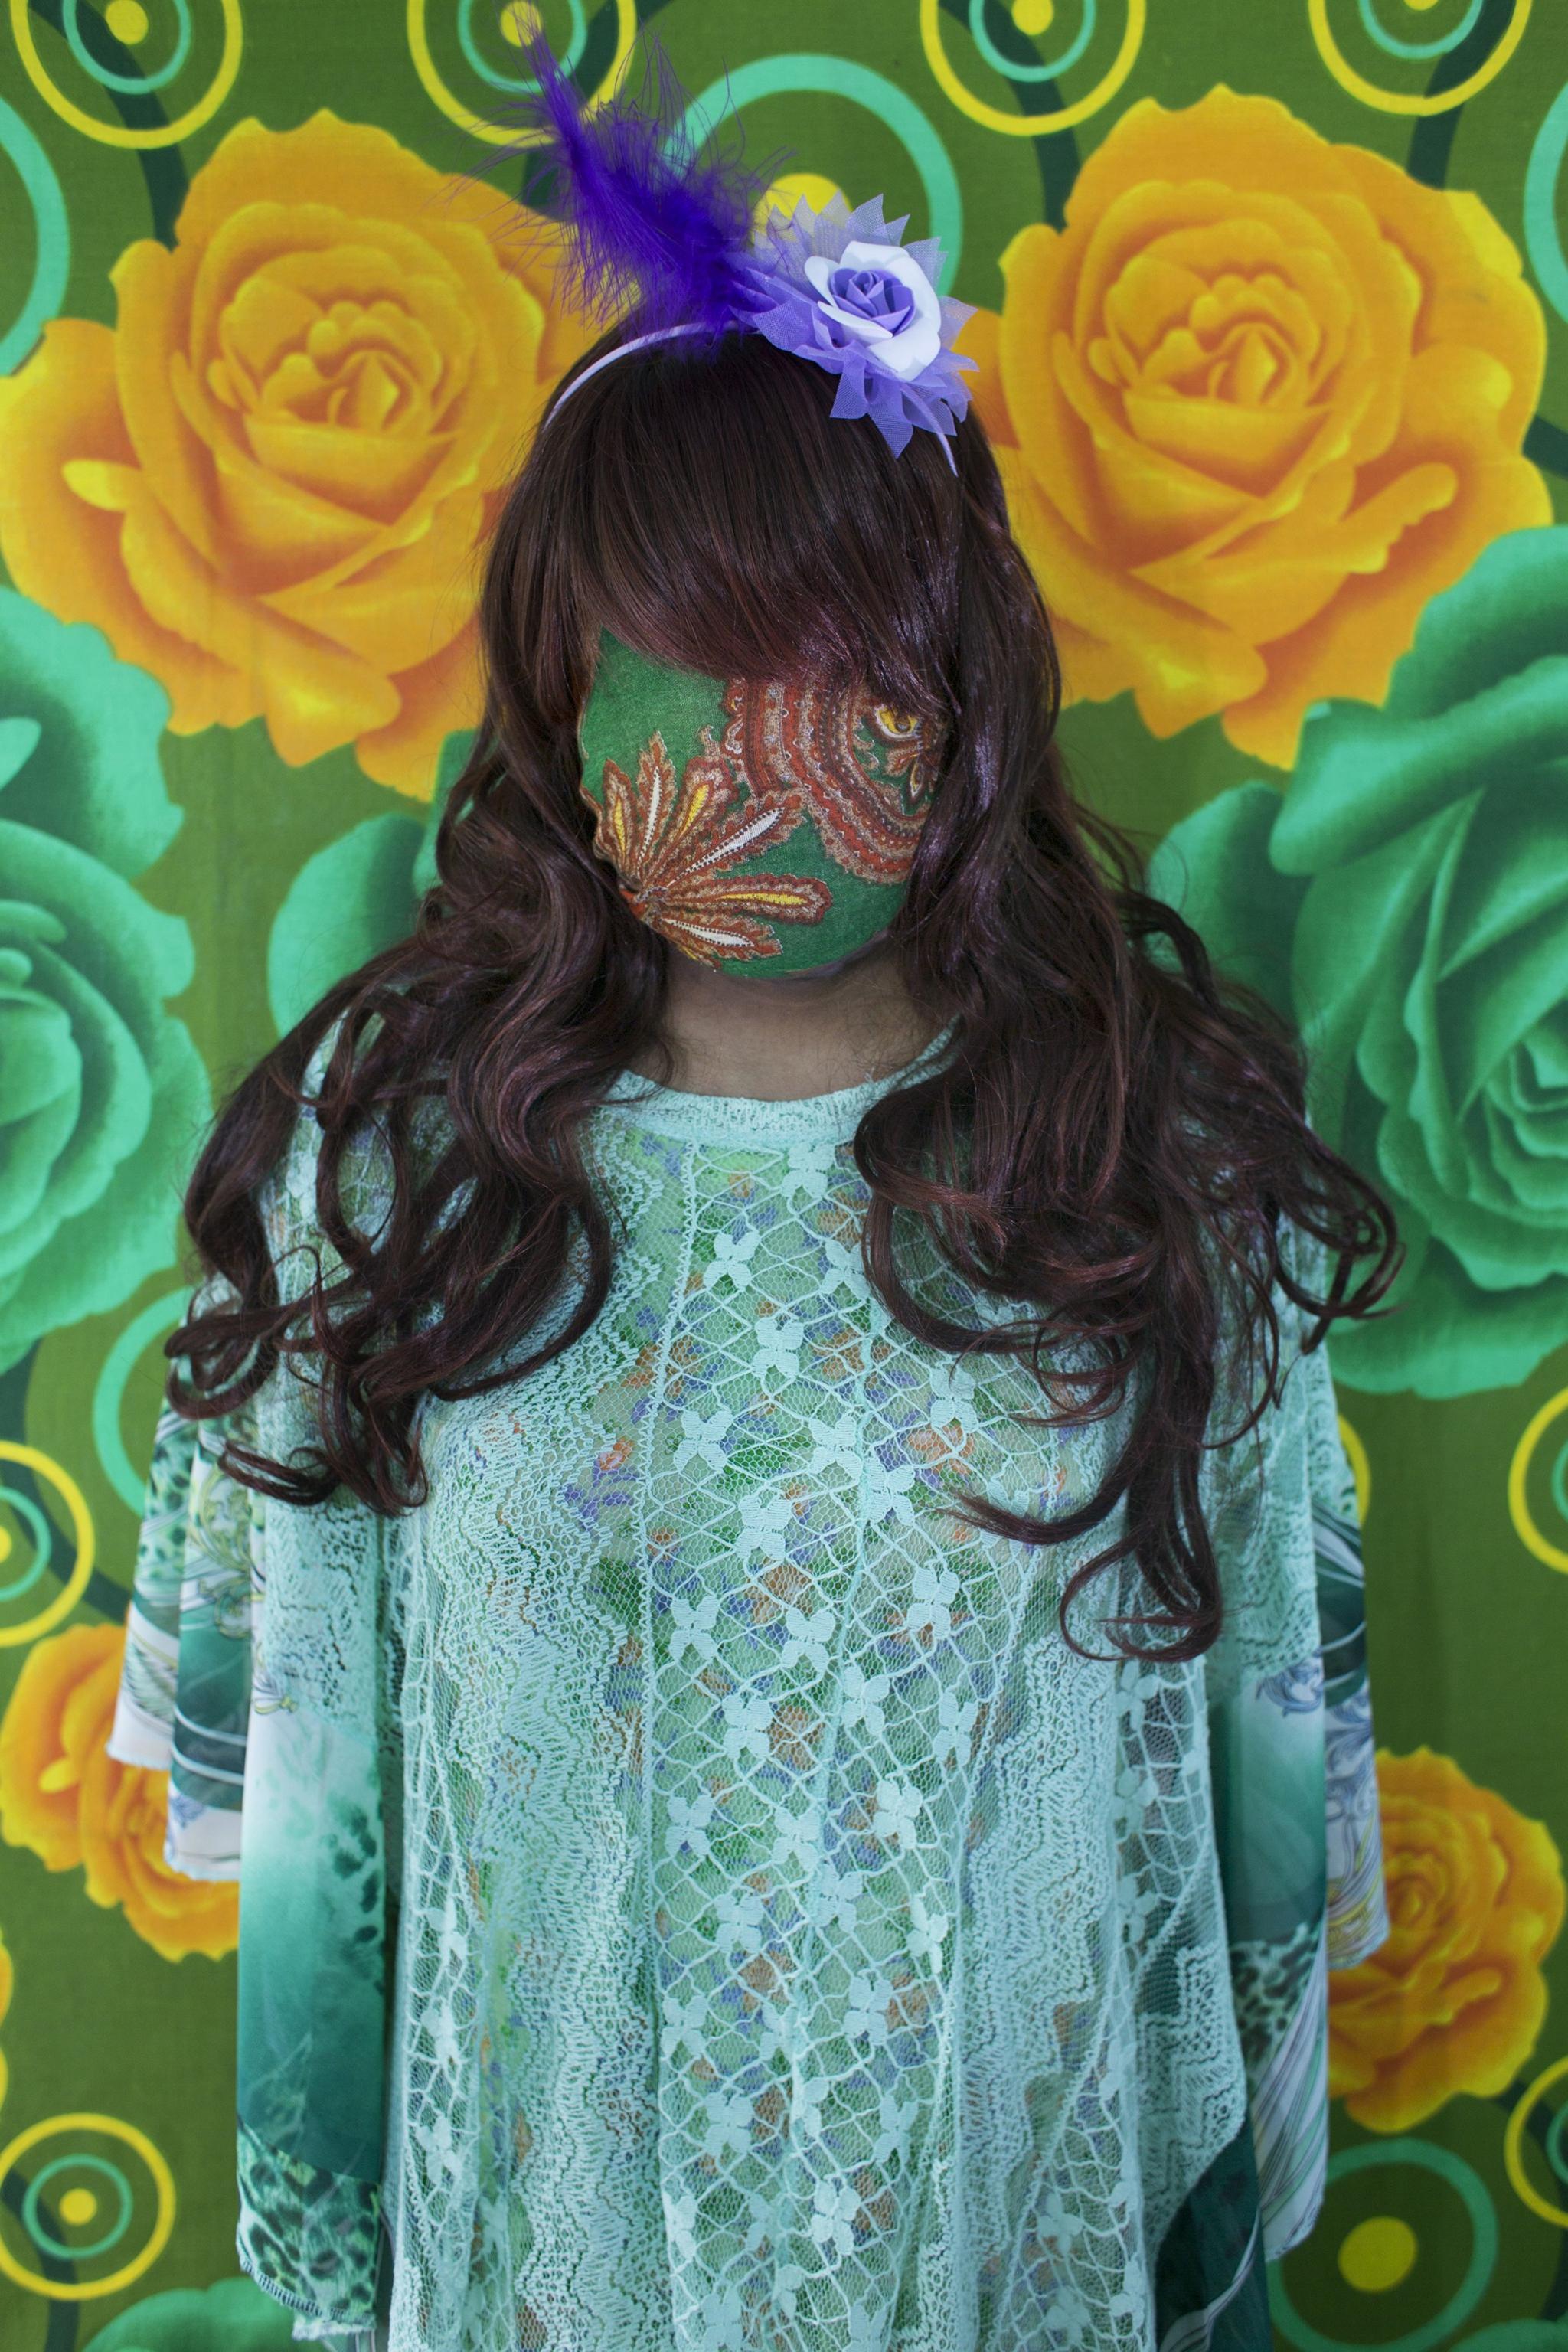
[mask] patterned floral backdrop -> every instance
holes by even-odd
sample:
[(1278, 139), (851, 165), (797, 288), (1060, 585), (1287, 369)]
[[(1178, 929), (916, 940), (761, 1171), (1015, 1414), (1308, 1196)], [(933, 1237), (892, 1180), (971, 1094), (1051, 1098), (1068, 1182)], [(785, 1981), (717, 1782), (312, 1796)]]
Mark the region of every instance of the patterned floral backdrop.
[[(1319, 1125), (1397, 1202), (1410, 1250), (1401, 1316), (1338, 1339), (1331, 1358), (1363, 1496), (1393, 1938), (1335, 1990), (1331, 2176), (1321, 2227), (1274, 2280), (1281, 2346), (1568, 2352), (1568, 1804), (1559, 1679), (1568, 1645), (1568, 11), (1556, 0), (547, 0), (544, 28), (586, 87), (608, 86), (649, 20), (710, 114), (727, 83), (758, 151), (790, 150), (788, 191), (876, 193), (944, 242), (1018, 530), (1058, 620), (1071, 700), (1062, 730), (1083, 793), (1156, 844), (1155, 884), (1309, 1032)], [(578, 332), (518, 237), (499, 131), (531, 10), (489, 0), (8, 0), (0, 97), (0, 2338), (9, 2352), (246, 2352), (288, 2342), (288, 2317), (236, 2272), (231, 2164), (235, 1889), (174, 1880), (161, 1864), (165, 1784), (104, 1755), (163, 1335), (182, 1313), (176, 1190), (214, 1098), (331, 978), (405, 927), (426, 873), (445, 742), (472, 717), (471, 553)]]

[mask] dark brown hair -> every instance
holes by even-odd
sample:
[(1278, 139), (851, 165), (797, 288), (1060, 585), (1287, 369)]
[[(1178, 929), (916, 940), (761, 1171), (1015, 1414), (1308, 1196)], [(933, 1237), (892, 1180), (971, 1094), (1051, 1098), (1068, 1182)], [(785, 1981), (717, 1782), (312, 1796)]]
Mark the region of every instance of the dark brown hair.
[[(1116, 1620), (1118, 1646), (1195, 1656), (1219, 1632), (1219, 1578), (1196, 1484), (1226, 1328), (1267, 1374), (1244, 1434), (1274, 1396), (1281, 1349), (1271, 1284), (1318, 1319), (1307, 1344), (1381, 1298), (1404, 1255), (1387, 1203), (1310, 1128), (1301, 1041), (1258, 997), (1216, 978), (1195, 932), (1143, 888), (1131, 840), (1074, 799), (1055, 740), (1060, 676), (1042, 596), (1010, 531), (996, 463), (973, 414), (955, 435), (956, 474), (930, 432), (895, 457), (872, 424), (831, 419), (834, 380), (746, 333), (700, 353), (671, 341), (625, 356), (548, 411), (493, 532), (479, 607), (488, 693), (474, 750), (439, 824), (435, 886), (411, 935), (336, 984), (237, 1087), (190, 1181), (184, 1212), (205, 1269), (226, 1277), (238, 1299), (195, 1316), (166, 1344), (190, 1369), (170, 1390), (184, 1414), (216, 1415), (250, 1395), (287, 1352), (310, 1351), (319, 1381), (320, 1448), (287, 1465), (230, 1444), (234, 1475), (264, 1492), (309, 1505), (343, 1486), (378, 1512), (406, 1509), (426, 1493), (414, 1417), (419, 1394), (470, 1395), (520, 1375), (495, 1357), (539, 1319), (575, 1241), (589, 1269), (579, 1307), (523, 1371), (572, 1345), (603, 1307), (615, 1243), (579, 1145), (581, 1124), (632, 1056), (658, 1045), (668, 947), (629, 912), (592, 846), (574, 732), (601, 625), (653, 657), (721, 675), (861, 680), (946, 726), (945, 757), (893, 940), (903, 981), (922, 1013), (957, 1025), (946, 1066), (878, 1100), (858, 1127), (854, 1155), (870, 1193), (862, 1244), (868, 1278), (896, 1319), (934, 1347), (1009, 1352), (1036, 1373), (1058, 1421), (1110, 1415), (1135, 1380), (1142, 1403), (1102, 1487), (1085, 1507), (1047, 1522), (965, 1496), (973, 1523), (1039, 1545), (1079, 1538), (1127, 1501), (1122, 1537), (1079, 1570), (1068, 1595), (1116, 1559), (1136, 1560), (1149, 1607)], [(319, 1093), (318, 1223), (345, 1271), (282, 1297), (257, 1202), (295, 1129), (309, 1060), (332, 1024), (342, 1023)], [(900, 1266), (909, 1220), (976, 1290), (1033, 1309), (1024, 1322), (973, 1330), (922, 1306)], [(392, 1210), (375, 1235), (357, 1232), (343, 1206), (344, 1150), (374, 1130), (392, 1177)], [(1282, 1216), (1326, 1244), (1336, 1267), (1327, 1298), (1297, 1287), (1279, 1246)], [(417, 1112), (444, 1105), (442, 1149), (418, 1149)], [(1354, 1260), (1377, 1252), (1373, 1272), (1349, 1296)]]

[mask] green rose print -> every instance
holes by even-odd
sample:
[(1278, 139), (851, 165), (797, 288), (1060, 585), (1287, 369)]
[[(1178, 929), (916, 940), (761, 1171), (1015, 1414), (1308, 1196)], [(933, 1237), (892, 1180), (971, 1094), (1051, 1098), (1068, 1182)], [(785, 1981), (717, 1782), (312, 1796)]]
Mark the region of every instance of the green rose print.
[(153, 679), (116, 659), (97, 629), (62, 624), (20, 594), (0, 589), (0, 1370), (16, 1363), (43, 1331), (118, 1306), (151, 1272), (174, 1263), (179, 1187), (211, 1109), (207, 1076), (186, 1027), (164, 1008), (193, 979), (193, 954), (186, 923), (151, 906), (132, 883), (166, 847), (182, 821), (164, 787), (157, 749), (169, 702)]
[(91, 2338), (92, 2352), (292, 2352), (291, 2313), (247, 2278), (237, 2276), (205, 2288), (168, 2289), (127, 2307)]
[(1528, 2318), (1492, 2325), (1459, 2340), (1453, 2352), (1568, 2352), (1568, 2326), (1545, 2320)]
[(268, 975), (269, 1003), (280, 1034), (293, 1026), (335, 981), (411, 930), (420, 897), (437, 880), (433, 843), (446, 799), (472, 747), (472, 730), (448, 736), (442, 746), (432, 804), (424, 818), (395, 810), (361, 822), (308, 859), (297, 874), (275, 919), (268, 941)]
[(1150, 888), (1185, 914), (1215, 957), (1300, 1022), (1312, 1061), (1311, 1116), (1325, 1138), (1381, 1186), (1395, 1209), (1410, 1257), (1388, 1299), (1400, 1311), (1373, 1324), (1337, 1327), (1331, 1344), (1335, 1374), (1355, 1387), (1448, 1397), (1520, 1382), (1568, 1332), (1568, 528), (1546, 526), (1496, 540), (1462, 580), (1427, 606), (1382, 707), (1336, 700), (1310, 712), (1288, 793), (1253, 782), (1224, 793), (1173, 828), (1151, 860)]

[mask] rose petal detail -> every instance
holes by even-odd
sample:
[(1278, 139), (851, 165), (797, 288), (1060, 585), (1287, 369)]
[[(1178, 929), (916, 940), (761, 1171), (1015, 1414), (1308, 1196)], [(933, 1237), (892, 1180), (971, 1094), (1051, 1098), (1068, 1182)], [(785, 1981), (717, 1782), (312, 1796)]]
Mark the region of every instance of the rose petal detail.
[(113, 271), (120, 313), (113, 331), (58, 320), (0, 400), (0, 550), (17, 585), (65, 616), (89, 619), (169, 688), (176, 733), (264, 716), (279, 756), (296, 765), (351, 741), (376, 778), (427, 798), (435, 782), (437, 676), (447, 730), (475, 717), (470, 560), (553, 382), (590, 341), (590, 331), (556, 295), (556, 242), (489, 189), (437, 173), (384, 131), (321, 112), (289, 132), (238, 123), (192, 180), (172, 251), (147, 241), (129, 247)]
[[(1016, 500), (1015, 526), (1060, 628), (1068, 698), (1134, 692), (1143, 721), (1158, 735), (1216, 713), (1237, 746), (1280, 768), (1293, 761), (1305, 712), (1327, 695), (1380, 698), (1422, 608), (1500, 533), (1552, 518), (1545, 482), (1520, 450), (1544, 367), (1544, 320), (1512, 244), (1477, 197), (1421, 186), (1379, 155), (1328, 142), (1274, 101), (1218, 86), (1193, 108), (1133, 105), (1083, 164), (1061, 228), (1024, 228), (1001, 258), (1007, 297), (999, 319), (965, 331), (966, 347), (982, 360), (979, 410), (1028, 494)], [(1235, 649), (1205, 680), (1181, 656), (1190, 613), (1217, 626)], [(1135, 582), (1160, 592), (1158, 607), (1128, 592)]]

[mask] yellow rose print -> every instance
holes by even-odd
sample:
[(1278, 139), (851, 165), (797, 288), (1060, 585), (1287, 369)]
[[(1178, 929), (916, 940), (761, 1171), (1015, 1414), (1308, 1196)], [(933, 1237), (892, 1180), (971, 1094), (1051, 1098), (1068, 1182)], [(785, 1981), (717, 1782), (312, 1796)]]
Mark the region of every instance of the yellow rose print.
[(1563, 1922), (1564, 1884), (1560, 1853), (1544, 1826), (1520, 1814), (1499, 1795), (1472, 1782), (1453, 1760), (1423, 1748), (1405, 1757), (1378, 1754), (1379, 1787), (1391, 1934), (1370, 1959), (1331, 1975), (1330, 2087), (1358, 2123), (1376, 2132), (1404, 2132), (1422, 2123), (1456, 2093), (1491, 2097), (1505, 2090), (1534, 2048), (1548, 2004), (1541, 1964)]
[(8, 1844), (32, 1850), (52, 1872), (85, 1865), (87, 1895), (97, 1905), (121, 1907), (133, 1931), (167, 1960), (197, 1951), (216, 1959), (237, 1948), (238, 1885), (235, 1881), (196, 1883), (171, 1871), (163, 1858), (167, 1819), (167, 1774), (121, 1764), (106, 1753), (123, 1659), (124, 1627), (117, 1624), (82, 1625), (37, 1643), (29, 1653), (0, 1725), (0, 1834)]
[(351, 741), (366, 773), (405, 793), (429, 794), (441, 738), (476, 716), (473, 555), (552, 383), (590, 338), (554, 301), (553, 248), (495, 188), (438, 174), (382, 131), (321, 113), (288, 133), (241, 122), (192, 181), (173, 251), (152, 240), (131, 245), (114, 268), (118, 325), (55, 320), (35, 356), (0, 393), (0, 549), (16, 586), (63, 618), (97, 624), (122, 658), (153, 673), (170, 691), (175, 733), (264, 718), (281, 759), (299, 765)]
[(1005, 307), (969, 320), (962, 342), (981, 363), (975, 403), (998, 448), (1012, 518), (1058, 624), (1068, 695), (1100, 701), (1131, 688), (1144, 723), (1160, 738), (1217, 712), (1237, 748), (1282, 768), (1292, 764), (1305, 709), (1330, 695), (1379, 701), (1423, 608), (1498, 535), (1552, 520), (1543, 478), (1518, 453), (1542, 382), (1544, 321), (1510, 241), (1475, 195), (1425, 188), (1372, 152), (1327, 142), (1277, 101), (1218, 86), (1197, 105), (1173, 112), (1147, 99), (1131, 109), (1081, 169), (1060, 231), (1030, 225), (1002, 255)]

